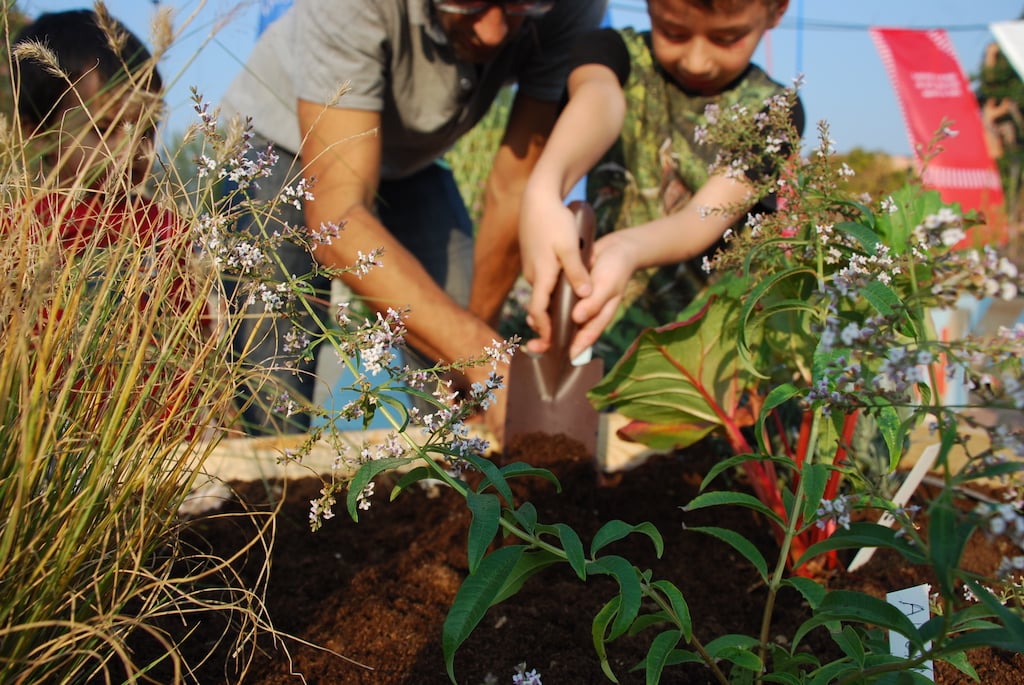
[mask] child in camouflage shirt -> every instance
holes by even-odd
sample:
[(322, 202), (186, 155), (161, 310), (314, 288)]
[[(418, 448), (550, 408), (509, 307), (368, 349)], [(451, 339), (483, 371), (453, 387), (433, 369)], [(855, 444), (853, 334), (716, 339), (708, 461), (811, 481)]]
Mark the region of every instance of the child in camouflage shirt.
[[(744, 180), (708, 171), (718, 149), (696, 143), (695, 131), (708, 123), (704, 112), (710, 104), (724, 110), (738, 103), (759, 112), (767, 99), (785, 90), (749, 61), (766, 31), (778, 24), (789, 0), (649, 0), (650, 32), (604, 29), (585, 35), (573, 50), (568, 88), (570, 97), (525, 191), (520, 230), (524, 274), (533, 287), (527, 318), (539, 336), (528, 344), (532, 352), (542, 352), (549, 346), (551, 325), (546, 311), (552, 290), (562, 269), (580, 298), (572, 317), (580, 326), (569, 353), (574, 356), (592, 346), (608, 367), (616, 361), (643, 329), (672, 322), (696, 294), (695, 263), (758, 203), (770, 210), (773, 198), (758, 199)], [(588, 174), (587, 198), (597, 213), (598, 235), (590, 265), (580, 260), (575, 224), (563, 200), (583, 175)], [(803, 112), (798, 100), (791, 117), (802, 135)], [(728, 213), (706, 211), (710, 208), (732, 208)]]

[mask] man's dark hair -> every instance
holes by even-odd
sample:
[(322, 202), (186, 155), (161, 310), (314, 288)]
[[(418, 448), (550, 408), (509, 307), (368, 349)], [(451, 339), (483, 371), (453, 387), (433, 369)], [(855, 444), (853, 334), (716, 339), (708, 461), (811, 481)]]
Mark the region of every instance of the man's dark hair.
[[(130, 74), (142, 77), (138, 85), (150, 92), (161, 92), (163, 85), (159, 72), (151, 63), (152, 55), (140, 39), (113, 17), (105, 17), (103, 22), (93, 10), (84, 9), (42, 14), (21, 30), (12, 43), (35, 42), (45, 46), (55, 54), (60, 69), (74, 82), (93, 70), (108, 84), (112, 85), (125, 82)], [(34, 124), (49, 125), (69, 87), (69, 83), (36, 57), (18, 56), (14, 77), (17, 88), (18, 113), (22, 120)]]

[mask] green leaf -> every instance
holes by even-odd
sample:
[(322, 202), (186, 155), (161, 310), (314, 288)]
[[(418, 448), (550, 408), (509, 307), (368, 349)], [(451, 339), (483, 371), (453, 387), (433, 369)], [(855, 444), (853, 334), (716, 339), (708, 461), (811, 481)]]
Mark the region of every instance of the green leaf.
[(830, 633), (834, 642), (839, 646), (843, 653), (859, 666), (863, 668), (865, 657), (864, 647), (860, 634), (851, 626), (847, 625), (842, 627), (840, 631)]
[(754, 544), (746, 538), (735, 531), (719, 527), (695, 527), (687, 529), (704, 533), (717, 538), (727, 543), (743, 556), (755, 567), (762, 579), (767, 580), (768, 576), (768, 566), (764, 557)]
[(513, 517), (518, 525), (524, 530), (531, 535), (535, 534), (537, 526), (537, 513), (534, 505), (530, 502), (526, 501), (517, 509), (511, 511)]
[[(537, 477), (542, 478), (550, 482), (556, 486), (556, 491), (561, 493), (561, 486), (556, 476), (549, 469), (538, 468), (522, 462), (512, 462), (501, 467), (499, 471), (501, 476), (498, 480), (504, 482), (513, 478), (528, 477)], [(483, 491), (492, 481), (490, 477), (482, 480), (480, 485), (477, 491)], [(507, 495), (503, 490), (502, 495), (505, 496), (507, 501), (512, 501), (510, 490)], [(491, 464), (490, 460), (484, 460)]]
[(642, 591), (635, 567), (627, 560), (619, 556), (609, 555), (588, 563), (587, 567), (588, 573), (606, 574), (612, 576), (619, 585), (619, 592), (620, 602), (615, 619), (608, 634), (608, 640), (614, 640), (626, 632), (638, 614), (641, 605)]
[(608, 630), (613, 619), (617, 616), (621, 598), (616, 596), (606, 603), (594, 618), (592, 622), (591, 633), (592, 639), (602, 670), (608, 679), (615, 683), (619, 682), (612, 669), (608, 660), (606, 647)]
[(370, 461), (362, 465), (353, 477), (349, 484), (346, 499), (347, 510), (353, 521), (358, 521), (358, 498), (370, 481), (381, 473), (416, 461), (419, 457), (409, 458), (389, 458)]
[(664, 580), (659, 580), (652, 583), (652, 587), (663, 594), (668, 601), (675, 616), (678, 625), (686, 642), (689, 643), (692, 639), (692, 623), (688, 605), (682, 593), (675, 585), (668, 581)]
[(896, 607), (881, 599), (859, 592), (837, 590), (828, 593), (821, 602), (816, 613), (816, 617), (827, 617), (832, 620), (853, 621), (869, 624), (895, 631), (907, 638), (916, 649), (923, 650), (923, 642), (920, 638), (919, 631), (905, 614)]
[(795, 563), (797, 567), (816, 556), (836, 550), (869, 547), (891, 548), (897, 551), (906, 559), (912, 563), (921, 564), (927, 561), (922, 551), (910, 545), (905, 539), (897, 538), (894, 530), (877, 524), (861, 522), (850, 523), (849, 529), (839, 528), (828, 538), (809, 547)]
[(425, 466), (421, 466), (410, 470), (401, 477), (392, 489), (390, 496), (390, 500), (395, 500), (397, 496), (411, 485), (419, 481), (432, 478), (435, 473)]
[(526, 550), (524, 545), (501, 547), (485, 558), (478, 567), (476, 572), (467, 577), (458, 591), (443, 625), (442, 634), (442, 645), (448, 675), (452, 682), (456, 682), (454, 671), (454, 659), (457, 649), (465, 641), (482, 618), (503, 586), (506, 580)]
[(472, 515), (472, 519), (469, 529), (467, 550), (469, 574), (473, 574), (476, 570), (488, 547), (494, 539), (500, 525), (501, 505), (499, 498), (495, 495), (469, 492), (466, 496), (468, 507)]
[(801, 391), (792, 383), (784, 383), (773, 388), (768, 394), (758, 416), (756, 437), (759, 451), (764, 454), (770, 454), (772, 450), (765, 442), (766, 433), (764, 423), (774, 410), (800, 395)]
[(928, 548), (929, 558), (935, 572), (940, 591), (945, 596), (955, 596), (955, 575), (967, 543), (977, 526), (974, 519), (960, 516), (952, 501), (952, 494), (947, 490), (939, 494), (929, 507)]
[(942, 660), (951, 665), (969, 677), (976, 682), (981, 682), (978, 674), (969, 660), (965, 652), (958, 652), (942, 658)]
[(652, 641), (645, 660), (645, 682), (649, 685), (656, 685), (661, 682), (662, 673), (669, 657), (683, 635), (677, 630), (669, 630), (661, 633)]
[(817, 510), (821, 504), (828, 481), (832, 471), (829, 465), (820, 463), (805, 463), (801, 472), (801, 476), (805, 494), (803, 505), (802, 519), (805, 524), (815, 520), (817, 516)]
[(809, 578), (798, 576), (793, 576), (783, 580), (783, 584), (794, 588), (803, 596), (812, 610), (816, 610), (826, 593), (826, 589), (818, 582)]
[(745, 507), (760, 513), (779, 525), (784, 526), (782, 519), (778, 514), (755, 497), (746, 493), (730, 491), (712, 491), (700, 494), (684, 506), (684, 511), (688, 512), (707, 507), (729, 505)]
[(684, 446), (723, 426), (724, 420), (739, 425), (753, 425), (754, 418), (745, 402), (750, 390), (756, 386), (758, 378), (745, 369), (738, 353), (735, 339), (738, 322), (739, 304), (731, 298), (713, 297), (695, 319), (644, 331), (621, 359), (588, 395), (598, 409), (613, 405), (620, 413), (644, 424), (633, 436), (647, 444)]
[(902, 306), (902, 299), (888, 286), (876, 279), (870, 281), (860, 290), (860, 294), (883, 316), (891, 316)]
[(705, 645), (705, 650), (714, 659), (728, 661), (739, 667), (758, 674), (763, 668), (762, 662), (754, 652), (760, 644), (755, 638), (746, 635), (728, 634), (715, 639)]
[(756, 345), (756, 338), (751, 335), (756, 332), (759, 336), (762, 328), (752, 325), (751, 319), (754, 314), (762, 305), (761, 299), (775, 289), (784, 281), (792, 279), (804, 279), (808, 278), (817, 279), (817, 273), (809, 267), (803, 266), (795, 266), (773, 273), (768, 277), (757, 282), (743, 302), (738, 325), (738, 353), (744, 369), (759, 378), (768, 378), (757, 370), (750, 351)]
[(510, 504), (514, 501), (513, 493), (505, 479), (503, 470), (501, 469), (489, 459), (480, 458), (473, 461), (475, 467), (479, 469), (484, 477), (476, 489), (478, 493), (483, 493), (488, 487), (492, 486), (504, 500)]
[(515, 566), (510, 572), (506, 580), (492, 601), (492, 605), (499, 603), (516, 594), (527, 580), (545, 568), (562, 561), (561, 557), (552, 552), (545, 550), (528, 550), (519, 560)]
[(875, 419), (877, 427), (885, 442), (889, 453), (889, 472), (895, 471), (903, 455), (905, 441), (908, 427), (902, 419), (897, 408), (888, 404), (877, 408), (873, 415)]
[(879, 246), (883, 244), (879, 239), (878, 234), (868, 226), (858, 222), (839, 222), (834, 225), (834, 230), (838, 232), (854, 238), (864, 251), (869, 255), (877, 255)]
[(591, 543), (590, 551), (591, 557), (596, 556), (599, 551), (609, 544), (626, 537), (631, 534), (636, 533), (644, 534), (652, 540), (657, 556), (661, 557), (664, 545), (662, 536), (655, 526), (647, 522), (634, 525), (617, 519), (605, 523), (596, 533)]
[(566, 524), (558, 523), (552, 526), (561, 542), (563, 550), (572, 569), (581, 580), (586, 580), (586, 566), (583, 545), (576, 531)]

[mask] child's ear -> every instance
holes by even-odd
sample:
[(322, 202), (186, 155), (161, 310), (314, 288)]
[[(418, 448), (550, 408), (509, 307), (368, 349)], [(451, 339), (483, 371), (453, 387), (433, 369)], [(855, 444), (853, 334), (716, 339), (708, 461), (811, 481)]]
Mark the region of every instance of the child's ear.
[(772, 9), (773, 15), (771, 19), (769, 28), (773, 28), (777, 27), (786, 11), (788, 8), (789, 0), (776, 0)]

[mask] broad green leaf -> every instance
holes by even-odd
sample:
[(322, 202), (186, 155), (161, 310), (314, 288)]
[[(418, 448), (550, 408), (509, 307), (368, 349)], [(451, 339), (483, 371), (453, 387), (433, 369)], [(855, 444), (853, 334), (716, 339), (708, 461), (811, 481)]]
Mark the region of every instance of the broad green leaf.
[(669, 602), (685, 640), (688, 644), (692, 639), (692, 623), (687, 602), (679, 589), (669, 581), (663, 580), (652, 582), (652, 587), (663, 594)]
[(591, 543), (590, 551), (591, 557), (596, 556), (599, 551), (609, 544), (626, 537), (631, 534), (636, 533), (644, 534), (652, 540), (658, 557), (660, 558), (663, 552), (664, 545), (662, 536), (655, 526), (647, 522), (634, 525), (617, 519), (605, 523), (596, 533)]
[(661, 633), (652, 641), (645, 660), (645, 682), (649, 685), (656, 685), (661, 682), (661, 676), (669, 656), (679, 642), (682, 636), (681, 632), (677, 630), (669, 630)]
[(587, 568), (588, 574), (598, 573), (612, 576), (619, 585), (619, 596), (621, 600), (607, 639), (612, 640), (616, 639), (625, 633), (639, 613), (642, 595), (642, 590), (635, 567), (627, 560), (619, 556), (609, 555), (588, 563)]
[(483, 559), (476, 572), (467, 577), (458, 591), (443, 625), (442, 634), (442, 645), (448, 675), (452, 682), (456, 682), (454, 671), (454, 659), (456, 651), (472, 632), (493, 602), (526, 549), (523, 545), (501, 547)]
[(695, 527), (687, 529), (704, 533), (717, 538), (727, 543), (743, 556), (755, 567), (762, 579), (767, 580), (768, 576), (768, 566), (764, 557), (754, 544), (735, 531), (719, 527)]
[(748, 508), (760, 513), (781, 526), (785, 524), (778, 514), (755, 497), (746, 493), (731, 491), (711, 491), (700, 494), (682, 508), (688, 512), (707, 507), (731, 505)]
[(618, 430), (618, 436), (627, 441), (643, 444), (655, 450), (668, 451), (688, 447), (698, 442), (720, 427), (717, 423), (682, 422), (668, 423), (655, 423), (634, 419)]
[[(738, 425), (753, 425), (754, 419), (745, 403), (746, 394), (758, 384), (756, 377), (744, 369), (735, 344), (735, 335), (739, 306), (736, 301), (720, 297), (711, 299), (698, 318), (644, 331), (626, 354), (588, 395), (598, 409), (614, 405), (617, 411), (630, 418), (653, 426), (635, 430), (635, 435), (656, 441), (660, 444), (687, 445), (728, 421)], [(662, 429), (674, 425), (676, 429)]]
[(500, 525), (501, 505), (499, 498), (492, 494), (479, 494), (470, 491), (466, 496), (468, 507), (473, 517), (469, 526), (467, 552), (469, 573), (473, 574), (476, 570), (488, 547), (494, 539)]
[(389, 458), (370, 461), (362, 465), (353, 477), (349, 484), (346, 499), (347, 510), (353, 521), (358, 521), (358, 497), (369, 483), (379, 474), (416, 461), (418, 457), (410, 458)]

